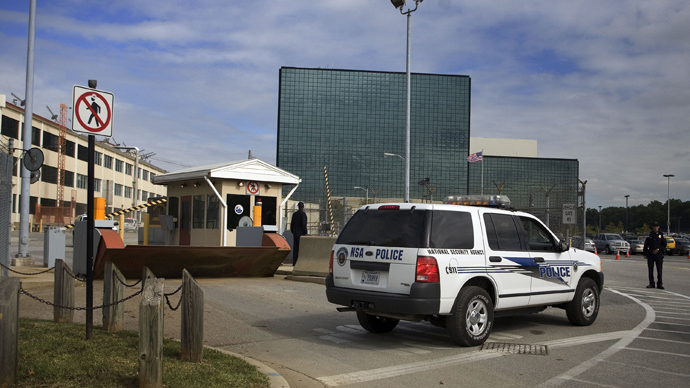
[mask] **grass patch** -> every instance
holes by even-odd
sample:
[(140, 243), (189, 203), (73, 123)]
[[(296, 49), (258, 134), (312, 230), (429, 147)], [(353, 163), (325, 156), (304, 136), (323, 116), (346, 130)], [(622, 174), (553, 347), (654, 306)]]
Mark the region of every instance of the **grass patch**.
[[(19, 355), (16, 387), (105, 387), (138, 387), (138, 333), (133, 331), (123, 331), (116, 333), (108, 333), (99, 326), (93, 328), (93, 339), (88, 341), (85, 338), (85, 325), (57, 323), (41, 320), (20, 318), (19, 323)], [(164, 339), (163, 384), (167, 387), (246, 387), (257, 388), (269, 386), (267, 376), (257, 371), (255, 367), (238, 358), (209, 349), (204, 349), (203, 363), (180, 362), (181, 349), (178, 341)]]

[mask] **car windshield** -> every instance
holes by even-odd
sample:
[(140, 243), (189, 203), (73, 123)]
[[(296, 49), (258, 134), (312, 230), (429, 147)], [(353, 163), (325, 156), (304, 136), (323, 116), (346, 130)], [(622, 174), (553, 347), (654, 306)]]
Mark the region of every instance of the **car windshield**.
[(620, 235), (614, 234), (610, 235), (609, 235), (607, 239), (610, 240), (623, 240), (623, 239)]

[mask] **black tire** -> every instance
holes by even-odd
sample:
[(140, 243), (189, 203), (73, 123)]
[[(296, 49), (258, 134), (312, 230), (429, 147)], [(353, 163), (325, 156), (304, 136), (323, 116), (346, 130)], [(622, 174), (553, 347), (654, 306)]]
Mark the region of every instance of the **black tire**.
[(610, 246), (607, 245), (605, 249), (605, 253), (607, 254), (611, 254), (613, 253), (611, 249), (610, 250)]
[(377, 316), (368, 314), (363, 311), (357, 310), (357, 317), (361, 326), (366, 330), (373, 333), (386, 333), (391, 331), (398, 325), (399, 321), (398, 319), (394, 319), (382, 317)]
[(674, 252), (675, 251), (671, 250), (667, 252), (669, 253), (668, 254), (669, 256), (673, 256)]
[(573, 325), (580, 326), (589, 326), (596, 320), (600, 305), (600, 297), (599, 290), (595, 282), (591, 278), (582, 277), (578, 285), (573, 300), (566, 304), (566, 312), (568, 319)]
[(462, 289), (455, 302), (453, 309), (452, 315), (446, 317), (446, 326), (449, 334), (453, 341), (462, 346), (477, 346), (483, 344), (489, 337), (493, 324), (494, 315), (493, 304), (487, 291), (479, 287), (471, 286)]

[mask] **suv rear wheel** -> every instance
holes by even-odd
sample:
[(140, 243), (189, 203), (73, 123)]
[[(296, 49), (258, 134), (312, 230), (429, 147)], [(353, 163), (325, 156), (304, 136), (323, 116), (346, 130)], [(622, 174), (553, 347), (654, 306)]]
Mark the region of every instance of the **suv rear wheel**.
[(493, 305), (487, 291), (479, 287), (471, 286), (462, 289), (455, 302), (452, 315), (446, 317), (446, 326), (450, 336), (454, 342), (462, 346), (478, 346), (485, 342), (489, 336), (493, 323), (494, 316)]
[(578, 285), (573, 300), (566, 304), (566, 312), (568, 319), (573, 325), (582, 326), (586, 326), (590, 325), (595, 321), (598, 314), (600, 302), (600, 295), (596, 284), (591, 278), (582, 277)]
[(361, 326), (366, 330), (373, 333), (386, 333), (392, 331), (396, 327), (399, 322), (399, 319), (386, 318), (368, 314), (363, 311), (357, 310), (357, 316), (358, 320)]

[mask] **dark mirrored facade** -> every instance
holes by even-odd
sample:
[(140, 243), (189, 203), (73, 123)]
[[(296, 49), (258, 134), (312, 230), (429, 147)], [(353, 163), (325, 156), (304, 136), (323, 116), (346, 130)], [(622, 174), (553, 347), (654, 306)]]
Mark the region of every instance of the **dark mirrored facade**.
[(562, 204), (577, 204), (579, 162), (575, 159), (540, 158), (490, 156), (484, 156), (483, 161), (469, 164), (469, 194), (482, 194), (482, 166), (483, 168), (483, 193), (494, 195), (501, 194), (509, 197), (513, 206), (519, 210), (527, 211), (537, 216), (546, 223), (548, 214), (550, 227), (554, 230), (561, 229)]
[[(292, 198), (316, 203), (325, 198), (324, 165), (328, 170), (330, 194), (335, 197), (364, 197), (366, 192), (355, 187), (369, 188), (369, 198), (402, 200), (404, 188), (404, 161), (399, 157), (384, 158), (384, 152), (405, 156), (405, 73), (282, 67), (280, 71), (277, 159), (278, 167), (300, 176), (302, 182)], [(433, 195), (434, 200), (467, 191), (467, 161), (470, 127), (470, 80), (469, 76), (423, 74), (412, 73), (411, 78), (411, 121), (410, 196), (412, 201), (419, 201), (429, 194), (427, 188), (417, 184), (421, 179), (429, 178), (430, 188), (437, 187)]]

